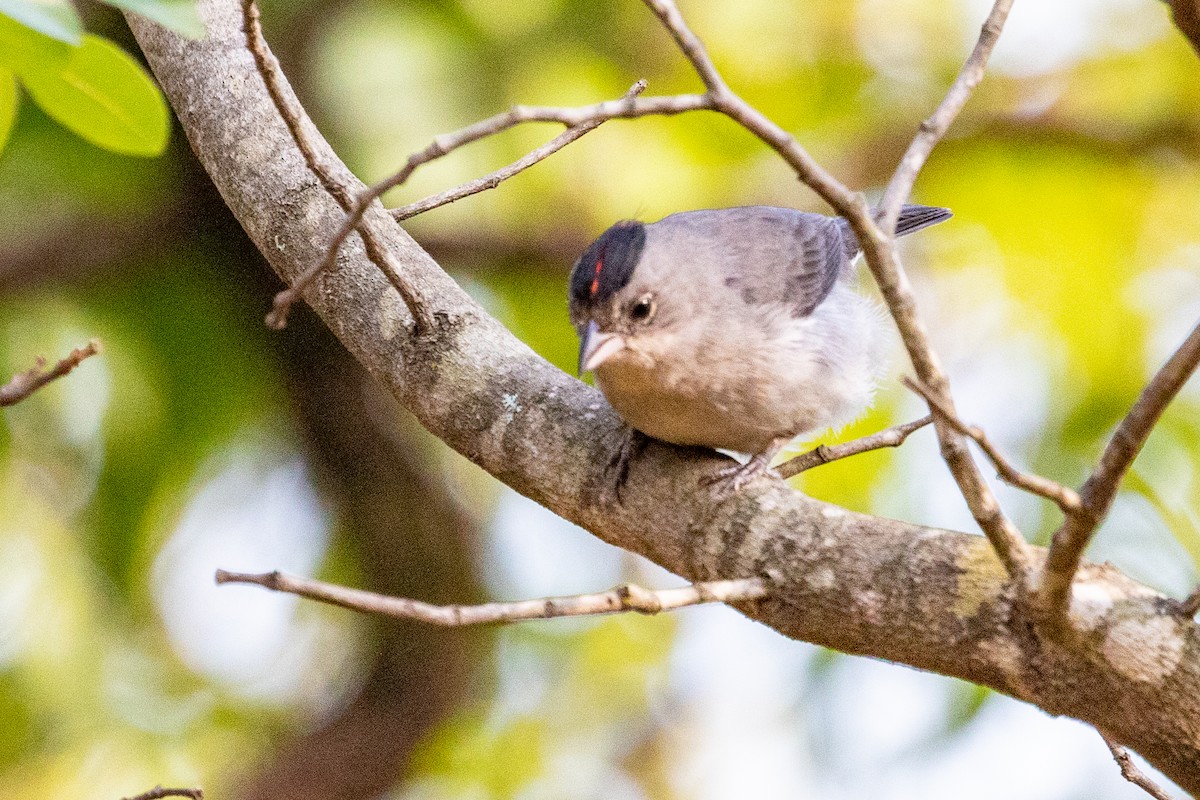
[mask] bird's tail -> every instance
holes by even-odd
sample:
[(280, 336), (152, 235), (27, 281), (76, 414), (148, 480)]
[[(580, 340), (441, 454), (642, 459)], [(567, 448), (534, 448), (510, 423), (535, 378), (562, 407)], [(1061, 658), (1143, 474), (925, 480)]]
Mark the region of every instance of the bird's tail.
[[(949, 209), (937, 207), (913, 204), (907, 204), (902, 207), (898, 219), (896, 229), (896, 237), (903, 236), (950, 219), (953, 215)], [(857, 238), (848, 221), (839, 217), (838, 221), (842, 227), (843, 241), (848, 258), (853, 259), (861, 249)]]
[(942, 222), (951, 218), (953, 214), (949, 209), (945, 208), (911, 204), (902, 207), (897, 221), (896, 236), (902, 236)]

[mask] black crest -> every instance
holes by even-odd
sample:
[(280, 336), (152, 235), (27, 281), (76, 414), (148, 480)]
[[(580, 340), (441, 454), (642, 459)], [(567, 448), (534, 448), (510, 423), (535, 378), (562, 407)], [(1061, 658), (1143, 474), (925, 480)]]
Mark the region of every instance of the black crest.
[(604, 303), (629, 282), (635, 268), (641, 257), (646, 237), (644, 224), (636, 221), (622, 221), (609, 228), (587, 248), (573, 267), (569, 287), (570, 301), (573, 306), (581, 308)]

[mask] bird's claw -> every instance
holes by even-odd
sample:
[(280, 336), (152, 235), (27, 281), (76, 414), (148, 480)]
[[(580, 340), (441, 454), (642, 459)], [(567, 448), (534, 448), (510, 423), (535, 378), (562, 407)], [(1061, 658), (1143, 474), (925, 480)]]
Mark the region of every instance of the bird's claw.
[(648, 437), (634, 429), (628, 427), (619, 446), (605, 468), (605, 482), (601, 498), (603, 504), (621, 503), (621, 491), (628, 479), (632, 461), (643, 451), (648, 441)]
[(744, 464), (737, 464), (718, 470), (715, 474), (705, 477), (700, 480), (701, 485), (709, 488), (714, 501), (720, 502), (736, 494), (744, 485), (760, 475), (767, 474), (776, 474), (769, 466), (770, 458), (759, 455), (752, 458)]

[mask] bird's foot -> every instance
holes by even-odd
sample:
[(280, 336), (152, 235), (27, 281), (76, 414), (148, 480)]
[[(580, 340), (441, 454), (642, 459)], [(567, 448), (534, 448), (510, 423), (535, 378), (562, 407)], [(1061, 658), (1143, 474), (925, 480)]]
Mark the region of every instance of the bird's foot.
[(626, 428), (622, 441), (605, 468), (605, 483), (601, 498), (604, 504), (621, 503), (621, 491), (627, 481), (632, 461), (639, 456), (649, 442), (649, 437), (633, 428)]
[(700, 484), (709, 488), (714, 500), (720, 502), (736, 494), (747, 483), (762, 474), (778, 475), (769, 465), (775, 452), (757, 454), (744, 464), (738, 464), (720, 469), (713, 475), (702, 478)]

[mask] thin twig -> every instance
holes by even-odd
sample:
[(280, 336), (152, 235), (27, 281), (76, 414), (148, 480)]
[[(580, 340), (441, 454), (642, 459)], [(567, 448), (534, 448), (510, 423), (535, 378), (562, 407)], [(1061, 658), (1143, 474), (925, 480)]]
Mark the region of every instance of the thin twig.
[(204, 791), (200, 788), (165, 788), (161, 786), (156, 786), (155, 788), (141, 794), (129, 797), (123, 798), (123, 800), (158, 800), (169, 797), (187, 797), (193, 800), (203, 800), (204, 796)]
[[(411, 155), (399, 171), (369, 187), (359, 196), (356, 207), (339, 233), (331, 242), (330, 249), (336, 249), (344, 238), (347, 227), (368, 203), (391, 189), (401, 185), (421, 166), (442, 157), (468, 144), (509, 129), (524, 122), (537, 121), (560, 122), (579, 110), (517, 106), (509, 111), (451, 133), (437, 137), (429, 146)], [(391, 211), (395, 219), (404, 220), (422, 212), (490, 188), (541, 161), (612, 118), (597, 113), (573, 125), (554, 139), (515, 162), (488, 175), (455, 188)], [(621, 99), (613, 102), (609, 109), (614, 115), (620, 111), (636, 107), (631, 101), (644, 91), (647, 82), (639, 79)], [(606, 104), (587, 107), (599, 112)]]
[[(451, 189), (395, 209), (390, 212), (396, 221), (402, 221), (422, 213), (483, 191), (495, 188), (499, 184), (545, 159), (599, 126), (606, 120), (602, 119), (593, 119), (569, 128), (550, 141), (529, 153), (520, 159), (487, 175)], [(646, 82), (640, 79), (627, 92), (623, 99), (632, 99), (645, 90)]]
[(720, 74), (697, 35), (690, 29), (673, 0), (642, 0), (667, 29), (695, 70), (708, 91), (703, 97), (708, 101), (708, 107), (725, 115), (762, 141), (779, 155), (796, 172), (797, 176), (840, 214), (847, 215), (853, 213), (857, 195), (824, 168), (787, 132), (731, 90)]
[[(901, 264), (893, 234), (894, 222), (883, 227), (877, 222), (864, 198), (857, 196), (852, 213), (844, 214), (857, 234), (867, 262), (898, 330), (917, 376), (929, 389), (942, 408), (954, 415), (955, 407), (949, 381), (932, 346), (927, 329), (918, 311), (914, 291)], [(1010, 575), (1023, 590), (1029, 582), (1031, 558), (1029, 548), (1020, 532), (1003, 511), (994, 493), (985, 480), (966, 443), (966, 437), (940, 414), (935, 420), (941, 453), (973, 516), (989, 540)], [(884, 209), (883, 216), (894, 220), (926, 156), (944, 135), (957, 112), (967, 100), (977, 81), (972, 76), (981, 74), (1006, 16), (1010, 0), (997, 0), (977, 44), (955, 83), (951, 86), (938, 110), (918, 134), (911, 149), (919, 157), (898, 166), (892, 182), (895, 186), (887, 201), (895, 207)]]
[(1122, 775), (1126, 780), (1142, 789), (1156, 800), (1173, 800), (1166, 792), (1147, 776), (1134, 764), (1128, 751), (1101, 731), (1100, 734), (1120, 769)]
[(987, 63), (999, 37), (1013, 4), (1013, 0), (997, 0), (982, 27), (976, 44), (951, 87), (933, 114), (922, 122), (918, 131), (889, 182), (879, 207), (879, 224), (887, 234), (894, 233), (901, 207), (910, 194), (919, 173), (934, 148), (944, 137), (952, 124), (983, 77)]
[(66, 375), (76, 368), (82, 361), (100, 352), (100, 342), (94, 339), (85, 346), (72, 350), (70, 354), (60, 360), (50, 370), (45, 370), (46, 360), (38, 356), (35, 367), (14, 375), (9, 382), (0, 387), (0, 407), (13, 405), (27, 398), (34, 392), (54, 380)]
[(1082, 508), (1081, 498), (1074, 490), (1048, 478), (1034, 474), (1021, 472), (1012, 465), (979, 427), (968, 425), (942, 405), (927, 386), (905, 375), (901, 381), (906, 387), (926, 400), (932, 410), (961, 433), (976, 442), (994, 466), (1000, 479), (1013, 486), (1052, 501), (1067, 515), (1078, 514)]
[[(263, 37), (259, 12), (254, 0), (242, 0), (243, 18), (247, 45), (278, 112), (288, 128), (297, 147), (302, 153), (309, 168), (343, 210), (348, 212), (353, 205), (353, 194), (323, 157), (320, 137), (293, 94), (284, 91), (285, 80), (278, 62)], [(377, 265), (400, 295), (413, 317), (418, 332), (431, 329), (434, 324), (433, 313), (416, 288), (403, 275), (396, 260), (378, 234), (366, 223), (357, 228), (363, 240), (368, 257)], [(271, 312), (265, 317), (268, 327), (280, 329), (286, 325), (288, 311), (304, 287), (287, 288), (275, 296)]]
[(1083, 508), (1082, 513), (1069, 516), (1054, 534), (1038, 591), (1039, 603), (1052, 619), (1064, 617), (1068, 603), (1070, 587), (1087, 545), (1110, 509), (1121, 482), (1166, 408), (1200, 365), (1200, 322), (1148, 383), (1131, 409), (1119, 425), (1107, 445), (1096, 468), (1079, 492)]
[(648, 614), (711, 602), (739, 602), (762, 598), (768, 595), (767, 582), (761, 578), (705, 582), (672, 589), (650, 590), (634, 585), (618, 586), (608, 592), (469, 606), (456, 605), (440, 606), (409, 599), (392, 597), (275, 572), (260, 574), (234, 573), (219, 569), (216, 574), (217, 584), (234, 583), (255, 584), (272, 590), (289, 593), (354, 610), (452, 627), (477, 624), (604, 614), (631, 611)]
[(674, 114), (710, 107), (707, 97), (697, 95), (684, 95), (637, 99), (645, 87), (645, 81), (637, 81), (621, 99), (579, 108), (519, 106), (451, 133), (439, 136), (424, 149), (410, 155), (401, 169), (365, 189), (345, 208), (347, 215), (327, 246), (324, 256), (300, 275), (289, 289), (277, 294), (272, 314), (274, 318), (285, 318), (287, 310), (299, 295), (300, 291), (332, 266), (343, 243), (360, 222), (370, 205), (388, 191), (405, 183), (420, 166), (442, 157), (461, 147), (527, 122), (556, 122), (570, 127), (559, 137), (518, 161), (481, 179), (393, 211), (393, 217), (401, 220), (489, 188), (542, 160), (610, 119), (639, 117), (654, 114)]
[(729, 92), (728, 86), (720, 74), (702, 42), (688, 26), (674, 0), (644, 0), (660, 20), (675, 40), (680, 49), (694, 68), (710, 95), (721, 95)]
[(789, 478), (812, 468), (873, 450), (891, 447), (899, 447), (914, 432), (934, 422), (931, 414), (917, 420), (891, 427), (882, 431), (847, 442), (833, 446), (820, 445), (785, 462), (775, 469), (782, 478)]

